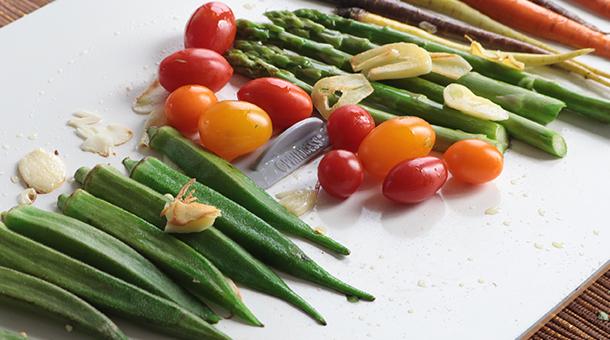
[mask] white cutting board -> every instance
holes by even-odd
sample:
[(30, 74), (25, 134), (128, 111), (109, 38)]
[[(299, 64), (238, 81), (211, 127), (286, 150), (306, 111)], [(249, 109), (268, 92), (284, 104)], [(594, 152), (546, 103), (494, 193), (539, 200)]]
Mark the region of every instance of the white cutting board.
[[(610, 224), (607, 217), (610, 198), (610, 183), (607, 176), (610, 165), (610, 127), (568, 112), (549, 125), (564, 136), (570, 149), (566, 158), (556, 159), (517, 141), (506, 154), (504, 173), (492, 183), (475, 187), (462, 185), (452, 180), (434, 197), (416, 206), (401, 206), (388, 202), (381, 194), (379, 183), (368, 180), (356, 195), (342, 202), (321, 192), (316, 209), (302, 218), (313, 227), (324, 226), (332, 237), (353, 249), (349, 257), (337, 257), (307, 243), (295, 240), (309, 255), (330, 272), (377, 297), (375, 302), (349, 303), (344, 296), (282, 274), (289, 285), (323, 314), (329, 325), (321, 326), (285, 302), (242, 288), (245, 302), (266, 326), (254, 328), (235, 320), (222, 320), (216, 327), (236, 339), (515, 339), (610, 258)], [(79, 150), (82, 142), (67, 122), (76, 109), (92, 110), (104, 115), (103, 124), (123, 123), (140, 135), (145, 117), (131, 112), (131, 104), (155, 76), (158, 61), (181, 47), (184, 25), (201, 1), (119, 0), (92, 1), (58, 0), (0, 30), (0, 211), (14, 206), (25, 184), (13, 182), (19, 159), (37, 147), (59, 152), (70, 177), (78, 167), (108, 162), (122, 170), (121, 160), (126, 157), (139, 158), (152, 152), (138, 148), (136, 139), (116, 149), (117, 156), (106, 158)], [(27, 333), (31, 339), (83, 339), (83, 335), (35, 316), (0, 306), (0, 329)], [(309, 7), (330, 10), (326, 5), (306, 1), (254, 0), (247, 1), (227, 0), (237, 17), (261, 22), (263, 11)], [(301, 169), (269, 190), (273, 194), (295, 188), (312, 187), (315, 183), (315, 163)], [(131, 339), (168, 339), (125, 321), (116, 321)], [(61, 189), (39, 198), (35, 205), (52, 211), (59, 193), (69, 193), (77, 186), (67, 182)], [(222, 99), (232, 99), (245, 78), (236, 77), (218, 96)], [(610, 61), (590, 56), (581, 59), (609, 71)], [(580, 14), (610, 32), (610, 23), (579, 10)], [(501, 211), (493, 216), (484, 212), (495, 206)], [(248, 158), (237, 165), (247, 166)]]

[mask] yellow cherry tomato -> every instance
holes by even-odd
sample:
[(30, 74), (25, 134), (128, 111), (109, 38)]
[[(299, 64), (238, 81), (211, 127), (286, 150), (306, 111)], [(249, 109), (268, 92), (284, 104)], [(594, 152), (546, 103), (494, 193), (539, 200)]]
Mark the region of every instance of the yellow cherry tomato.
[(377, 176), (384, 176), (397, 164), (406, 159), (424, 156), (428, 155), (434, 145), (436, 135), (431, 125), (421, 118), (409, 116), (401, 116), (389, 120), (382, 123), (373, 129), (364, 139), (361, 143), (358, 150), (358, 155), (364, 165), (365, 170), (370, 173)]
[(272, 124), (269, 115), (261, 108), (253, 104), (243, 101), (225, 100), (212, 105), (202, 114), (199, 120), (199, 129), (201, 141), (204, 146), (213, 152), (227, 160), (230, 161), (239, 156), (244, 155), (257, 149), (267, 142), (271, 136), (272, 132)]

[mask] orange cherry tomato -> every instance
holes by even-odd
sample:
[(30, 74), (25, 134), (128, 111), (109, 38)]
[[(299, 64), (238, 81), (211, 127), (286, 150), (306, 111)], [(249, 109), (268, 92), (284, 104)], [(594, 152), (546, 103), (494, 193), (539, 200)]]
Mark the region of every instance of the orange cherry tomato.
[(501, 174), (503, 167), (503, 155), (497, 148), (487, 142), (476, 139), (469, 139), (459, 141), (450, 146), (445, 152), (443, 158), (449, 171), (455, 178), (464, 182), (476, 184), (485, 183), (493, 180)]
[(378, 176), (384, 176), (397, 164), (406, 159), (424, 156), (428, 155), (434, 145), (436, 136), (434, 131), (428, 122), (418, 117), (403, 116), (391, 119), (380, 124), (371, 131), (364, 139), (361, 143), (358, 150), (358, 154), (364, 165), (365, 170), (371, 174)]
[(201, 141), (204, 146), (213, 152), (227, 160), (230, 161), (237, 157), (253, 151), (260, 147), (268, 141), (272, 133), (272, 124), (269, 115), (261, 108), (253, 104), (243, 101), (225, 100), (217, 103), (209, 107), (201, 116), (199, 120), (199, 129)]
[(193, 134), (197, 132), (199, 128), (198, 124), (200, 116), (212, 105), (218, 102), (216, 95), (211, 90), (206, 87), (197, 85), (185, 85), (177, 89), (170, 94), (165, 103), (164, 111), (169, 124), (177, 129), (185, 135)]

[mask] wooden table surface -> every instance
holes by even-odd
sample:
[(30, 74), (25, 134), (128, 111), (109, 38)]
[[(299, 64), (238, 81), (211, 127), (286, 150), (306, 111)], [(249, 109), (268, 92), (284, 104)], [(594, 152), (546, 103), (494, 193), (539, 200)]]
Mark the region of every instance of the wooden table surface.
[(0, 28), (22, 17), (47, 4), (53, 0), (0, 0)]

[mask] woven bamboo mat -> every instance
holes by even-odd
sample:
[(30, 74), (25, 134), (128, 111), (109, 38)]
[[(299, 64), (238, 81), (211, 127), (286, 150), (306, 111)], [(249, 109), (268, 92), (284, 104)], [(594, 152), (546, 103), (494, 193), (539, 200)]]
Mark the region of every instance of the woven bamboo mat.
[[(602, 320), (610, 314), (610, 265), (604, 268), (582, 285), (577, 291), (562, 302), (537, 324), (532, 326), (522, 338), (522, 340), (589, 340), (610, 339), (610, 321)], [(20, 18), (53, 1), (54, 0), (0, 0), (0, 27), (7, 25)]]
[(4, 26), (22, 17), (47, 4), (53, 0), (0, 0), (0, 27)]

